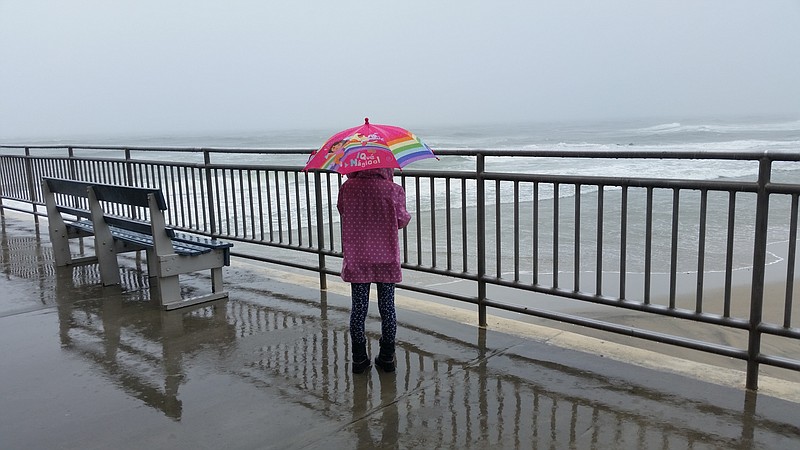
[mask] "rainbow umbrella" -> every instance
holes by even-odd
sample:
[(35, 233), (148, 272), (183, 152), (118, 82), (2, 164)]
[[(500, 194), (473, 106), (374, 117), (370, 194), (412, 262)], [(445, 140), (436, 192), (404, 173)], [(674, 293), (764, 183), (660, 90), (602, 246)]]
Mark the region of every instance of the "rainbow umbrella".
[(407, 130), (395, 126), (371, 124), (366, 117), (363, 125), (338, 132), (331, 137), (316, 151), (312, 154), (303, 170), (318, 169), (338, 172), (342, 174), (374, 168), (401, 168), (415, 161), (428, 158), (438, 158), (429, 147), (413, 134)]

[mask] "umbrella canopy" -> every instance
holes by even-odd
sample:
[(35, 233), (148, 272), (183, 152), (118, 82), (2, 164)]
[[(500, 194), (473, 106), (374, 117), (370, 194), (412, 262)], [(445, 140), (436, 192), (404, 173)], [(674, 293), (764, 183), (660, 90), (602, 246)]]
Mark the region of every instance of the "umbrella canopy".
[(409, 131), (399, 127), (387, 125), (370, 124), (366, 117), (363, 125), (338, 132), (331, 137), (316, 151), (312, 154), (303, 170), (316, 169), (334, 171), (344, 174), (361, 170), (377, 168), (401, 168), (417, 160), (428, 158), (437, 158), (429, 147)]

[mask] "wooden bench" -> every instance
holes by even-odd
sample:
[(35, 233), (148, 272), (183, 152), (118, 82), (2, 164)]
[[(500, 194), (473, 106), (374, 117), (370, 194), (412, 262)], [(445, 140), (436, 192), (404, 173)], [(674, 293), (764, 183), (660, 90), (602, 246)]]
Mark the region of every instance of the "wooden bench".
[[(161, 189), (124, 186), (54, 178), (43, 178), (42, 186), (49, 224), (49, 232), (57, 267), (98, 262), (103, 285), (120, 285), (120, 267), (117, 260), (117, 253), (145, 250), (151, 286), (155, 285), (158, 289), (159, 304), (169, 310), (227, 297), (228, 293), (222, 290), (222, 267), (230, 264), (230, 243), (178, 231), (166, 226), (164, 211), (168, 209)], [(211, 269), (212, 293), (185, 299), (181, 296), (178, 275)], [(69, 243), (70, 239), (94, 236), (95, 254), (73, 259)]]

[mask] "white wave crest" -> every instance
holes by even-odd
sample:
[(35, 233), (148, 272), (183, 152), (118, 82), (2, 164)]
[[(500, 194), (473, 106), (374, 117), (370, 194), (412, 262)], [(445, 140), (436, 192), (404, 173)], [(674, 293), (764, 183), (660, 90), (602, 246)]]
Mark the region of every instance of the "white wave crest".
[(727, 124), (693, 124), (669, 123), (630, 130), (633, 134), (646, 134), (644, 135), (659, 134), (690, 133), (716, 133), (721, 134), (751, 132), (800, 132), (800, 120), (795, 120), (791, 121), (787, 121), (767, 123), (749, 123)]
[(671, 131), (680, 130), (682, 126), (680, 123), (674, 122), (676, 123), (670, 123), (657, 125), (649, 127), (637, 129), (632, 131), (640, 133), (650, 134), (651, 133), (669, 132)]

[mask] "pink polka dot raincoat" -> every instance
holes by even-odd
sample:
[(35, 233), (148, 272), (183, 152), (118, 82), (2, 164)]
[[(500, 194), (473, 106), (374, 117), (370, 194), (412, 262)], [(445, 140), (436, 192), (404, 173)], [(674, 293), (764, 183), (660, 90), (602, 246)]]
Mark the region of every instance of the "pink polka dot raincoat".
[(355, 283), (396, 283), (402, 281), (400, 261), (398, 231), (409, 223), (411, 217), (405, 206), (405, 192), (401, 186), (393, 182), (393, 169), (371, 169), (350, 173), (339, 191), (337, 206), (341, 217), (343, 260), (341, 275), (344, 281)]

